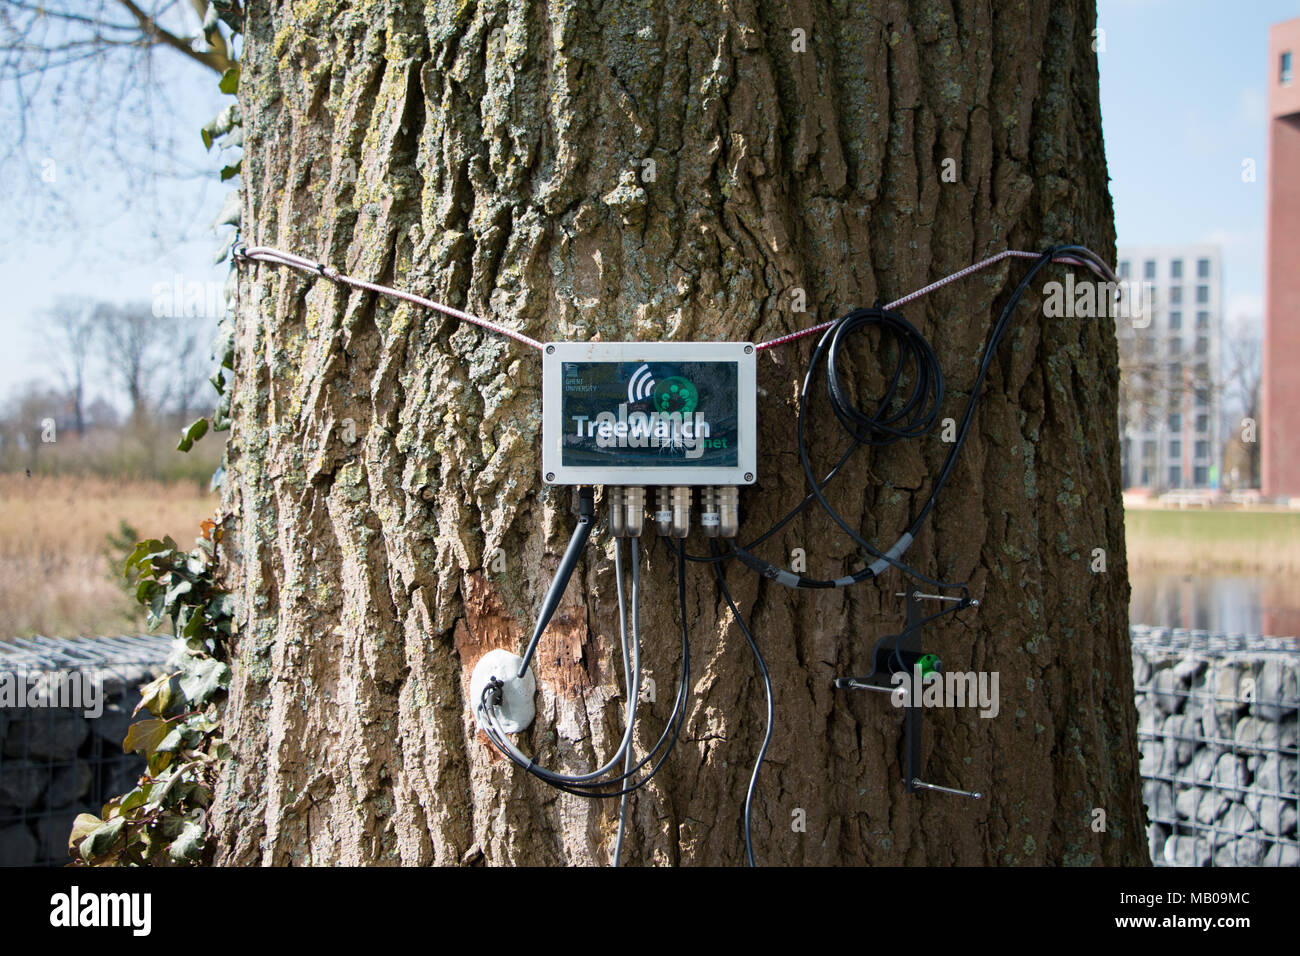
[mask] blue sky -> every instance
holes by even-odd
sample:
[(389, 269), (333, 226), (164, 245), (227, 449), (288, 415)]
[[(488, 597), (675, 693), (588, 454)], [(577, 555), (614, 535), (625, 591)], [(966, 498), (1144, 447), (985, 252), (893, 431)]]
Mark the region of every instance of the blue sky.
[[(1105, 31), (1105, 52), (1099, 53), (1103, 127), (1120, 244), (1212, 242), (1224, 249), (1224, 302), (1231, 328), (1235, 316), (1261, 318), (1263, 307), (1263, 255), (1267, 160), (1267, 33), (1269, 25), (1300, 16), (1298, 0), (1251, 0), (1234, 3), (1204, 0), (1098, 0), (1098, 26)], [(1256, 160), (1256, 182), (1242, 182), (1242, 160)]]
[[(1099, 0), (1098, 26), (1105, 31), (1105, 51), (1099, 53), (1103, 122), (1120, 244), (1215, 242), (1225, 255), (1225, 300), (1229, 314), (1258, 318), (1262, 313), (1266, 127), (1267, 28), (1273, 23), (1300, 16), (1300, 0), (1252, 0), (1232, 3), (1203, 0)], [(84, 212), (72, 228), (59, 216), (43, 216), (39, 194), (22, 207), (34, 212), (0, 220), (0, 380), (0, 403), (29, 381), (48, 380), (36, 314), (60, 295), (76, 294), (117, 301), (151, 299), (154, 286), (181, 274), (185, 282), (222, 282), (226, 271), (210, 262), (219, 240), (208, 224), (219, 210), (227, 188), (215, 180), (222, 160), (204, 151), (196, 130), (224, 104), (213, 75), (177, 57), (164, 68), (164, 79), (180, 100), (170, 105), (185, 166), (212, 171), (207, 180), (193, 179), (165, 186), (153, 201), (124, 211), (116, 203), (115, 169), (101, 160), (87, 165), (78, 128), (58, 113), (42, 127), (47, 139), (29, 145), (28, 159), (54, 158), (63, 194)], [(40, 189), (5, 165), (0, 191)], [(1242, 183), (1242, 159), (1257, 161), (1256, 182)]]

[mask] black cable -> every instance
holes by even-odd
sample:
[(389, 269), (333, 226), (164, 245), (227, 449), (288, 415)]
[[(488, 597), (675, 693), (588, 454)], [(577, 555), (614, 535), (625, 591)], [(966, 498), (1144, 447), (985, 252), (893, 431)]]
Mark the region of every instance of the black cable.
[(522, 678), (548, 624), (562, 600), (573, 571), (589, 537), (594, 524), (594, 511), (593, 490), (589, 487), (582, 487), (578, 489), (579, 518), (567, 548), (546, 595), (532, 634), (518, 669), (517, 676)]
[[(945, 388), (942, 371), (932, 347), (903, 316), (878, 307), (852, 310), (825, 331), (814, 350), (802, 386), (796, 424), (798, 452), (810, 493), (792, 512), (748, 546), (733, 546), (727, 554), (698, 560), (714, 562), (735, 558), (765, 577), (789, 587), (818, 589), (844, 587), (877, 577), (890, 567), (937, 588), (965, 590), (965, 583), (949, 583), (930, 577), (900, 559), (917, 535), (948, 480), (967, 437), (987, 374), (1014, 312), (1036, 274), (1057, 256), (1072, 252), (1072, 246), (1051, 247), (1038, 258), (1016, 286), (989, 334), (974, 384), (970, 390), (954, 442), (924, 504), (899, 540), (885, 552), (863, 538), (828, 502), (822, 490), (853, 452), (864, 445), (886, 445), (901, 439), (921, 437), (935, 424)], [(751, 553), (753, 545), (767, 538), (806, 506), (813, 497), (862, 550), (877, 560), (856, 572), (830, 581), (805, 577), (772, 564)], [(896, 343), (897, 360), (885, 392), (870, 413), (853, 404), (839, 375), (839, 357), (848, 337), (867, 328), (877, 328)], [(852, 441), (830, 474), (819, 483), (815, 478), (807, 448), (805, 422), (813, 378), (824, 363), (830, 409)], [(914, 376), (910, 393), (904, 395), (898, 387), (909, 366)]]
[[(746, 795), (743, 818), (745, 842), (748, 863), (751, 867), (756, 866), (751, 835), (751, 810), (759, 773), (772, 737), (774, 718), (773, 693), (771, 679), (763, 657), (749, 628), (738, 610), (727, 585), (724, 572), (720, 564), (715, 564), (714, 569), (720, 589), (750, 647), (761, 674), (766, 694), (766, 729), (764, 739), (754, 765)], [(716, 550), (716, 543), (711, 541), (711, 548)]]
[[(496, 721), (493, 687), (490, 683), (481, 695), (479, 706), (487, 718), (482, 727), (493, 745), (514, 763), (556, 789), (578, 796), (594, 799), (619, 797), (643, 788), (660, 769), (677, 742), (685, 718), (690, 682), (689, 631), (686, 618), (685, 595), (685, 558), (682, 543), (677, 541), (677, 558), (678, 596), (681, 613), (682, 664), (676, 697), (668, 723), (657, 742), (640, 761), (620, 775), (583, 783), (576, 783), (537, 765), (534, 760), (522, 757), (506, 740)], [(628, 779), (652, 760), (662, 750), (648, 774), (634, 784), (613, 791), (601, 792), (596, 788), (616, 785)]]

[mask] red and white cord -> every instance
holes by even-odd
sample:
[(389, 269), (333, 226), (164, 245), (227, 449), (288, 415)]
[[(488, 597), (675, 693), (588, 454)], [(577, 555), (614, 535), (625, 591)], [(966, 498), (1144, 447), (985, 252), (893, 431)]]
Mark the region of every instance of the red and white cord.
[[(317, 273), (333, 281), (399, 299), (434, 310), (509, 338), (538, 350), (544, 347), (542, 342), (502, 325), (417, 295), (349, 276), (328, 265), (268, 246), (245, 247), (237, 245), (233, 254), (236, 261), (250, 260), (289, 266), (307, 272)], [(893, 310), (1008, 258), (1040, 259), (1041, 253), (1017, 250), (1005, 250), (1000, 253), (964, 268), (887, 304), (884, 308)], [(1108, 281), (1116, 278), (1104, 261), (1094, 253), (1064, 254), (1053, 257), (1053, 262), (1086, 267)], [(771, 349), (822, 331), (835, 324), (836, 319), (773, 338), (755, 346), (757, 351)]]

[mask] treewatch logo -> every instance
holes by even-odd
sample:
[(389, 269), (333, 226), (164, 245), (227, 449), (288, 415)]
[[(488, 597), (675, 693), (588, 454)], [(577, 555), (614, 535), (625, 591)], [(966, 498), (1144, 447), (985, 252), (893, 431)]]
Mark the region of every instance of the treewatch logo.
[[(656, 381), (648, 364), (642, 364), (634, 372), (627, 384), (627, 402), (618, 404), (617, 411), (603, 411), (593, 416), (573, 414), (574, 433), (581, 439), (592, 438), (598, 448), (646, 448), (681, 449), (688, 460), (699, 459), (710, 444), (711, 426), (705, 415), (698, 410), (700, 395), (696, 385), (682, 376), (673, 376)], [(629, 411), (630, 407), (649, 403), (651, 411)]]

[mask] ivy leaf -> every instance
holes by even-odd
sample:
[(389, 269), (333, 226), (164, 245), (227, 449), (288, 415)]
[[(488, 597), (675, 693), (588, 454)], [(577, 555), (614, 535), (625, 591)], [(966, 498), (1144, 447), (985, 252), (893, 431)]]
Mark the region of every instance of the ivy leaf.
[(230, 225), (238, 228), (240, 224), (241, 206), (239, 190), (232, 190), (227, 196), (220, 211), (211, 224), (215, 227)]
[(234, 595), (227, 591), (218, 591), (213, 594), (208, 604), (208, 612), (210, 617), (214, 619), (233, 617), (235, 610), (235, 600)]
[(170, 605), (174, 604), (177, 599), (183, 595), (190, 593), (193, 589), (193, 583), (189, 580), (185, 578), (180, 578), (166, 590), (164, 597), (165, 604)]
[(184, 674), (180, 683), (183, 692), (188, 699), (195, 704), (202, 703), (218, 690), (228, 685), (230, 677), (230, 669), (226, 664), (211, 658), (192, 658), (183, 665)]
[(168, 847), (168, 854), (174, 862), (191, 862), (199, 857), (202, 850), (203, 832), (199, 824), (188, 819), (184, 824), (179, 835)]
[(243, 28), (242, 19), (243, 13), (237, 0), (212, 0), (212, 6), (216, 11), (221, 20), (235, 33), (241, 33)]
[(132, 717), (136, 716), (141, 708), (147, 708), (148, 712), (157, 717), (161, 718), (172, 704), (172, 680), (175, 674), (165, 674), (147, 684), (141, 688), (141, 699), (132, 712)]
[(161, 753), (175, 753), (183, 742), (182, 736), (183, 724), (178, 723), (170, 728), (168, 732), (156, 746), (156, 752)]
[(125, 814), (138, 807), (145, 805), (148, 801), (153, 785), (148, 784), (143, 787), (137, 787), (126, 794), (121, 800), (119, 807), (120, 813)]
[(79, 853), (83, 860), (90, 862), (93, 858), (103, 856), (113, 845), (117, 839), (125, 823), (123, 818), (119, 817), (102, 823), (88, 834), (82, 841), (79, 848)]
[(224, 166), (220, 172), (220, 177), (221, 181), (226, 181), (236, 176), (241, 174), (242, 162), (242, 158), (233, 164)]
[(74, 821), (68, 843), (68, 848), (71, 852), (77, 843), (99, 827), (104, 821), (90, 813), (79, 813)]
[(240, 66), (236, 64), (225, 71), (222, 76), (219, 82), (219, 88), (221, 92), (229, 95), (233, 95), (237, 92), (240, 73)]
[(134, 568), (142, 568), (147, 567), (149, 556), (165, 546), (163, 542), (155, 539), (139, 542), (126, 560), (125, 572), (128, 577)]
[(203, 623), (203, 615), (195, 613), (189, 617), (179, 635), (184, 638), (192, 638), (196, 635)]
[(131, 752), (142, 751), (147, 757), (152, 756), (162, 742), (171, 733), (171, 727), (167, 721), (159, 719), (146, 719), (133, 724), (129, 727), (123, 743), (124, 752)]
[(184, 452), (190, 452), (194, 442), (199, 440), (207, 433), (209, 426), (209, 420), (205, 417), (196, 420), (182, 430), (182, 436), (177, 446), (177, 450)]
[(153, 630), (160, 624), (166, 611), (165, 602), (165, 592), (160, 588), (150, 598), (146, 622), (149, 629)]

